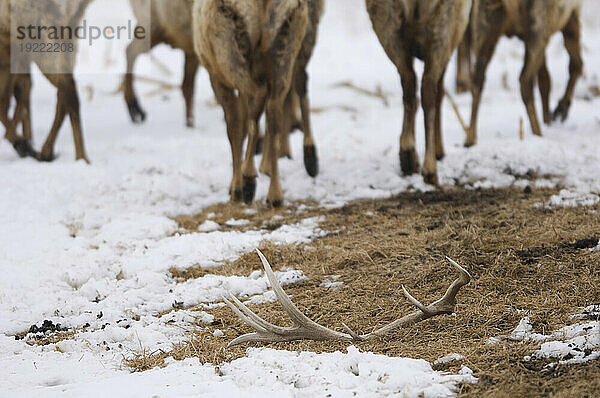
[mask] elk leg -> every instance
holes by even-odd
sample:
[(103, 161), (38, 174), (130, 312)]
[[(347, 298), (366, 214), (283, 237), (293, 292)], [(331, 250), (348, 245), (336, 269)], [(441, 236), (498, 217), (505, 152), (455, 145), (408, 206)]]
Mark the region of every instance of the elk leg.
[(435, 124), (436, 160), (441, 160), (445, 157), (444, 144), (443, 146), (442, 126), (441, 122), (442, 116), (442, 102), (445, 94), (444, 81), (444, 77), (445, 73), (443, 73), (438, 83), (436, 105)]
[(576, 84), (583, 72), (583, 62), (581, 52), (580, 34), (581, 30), (579, 15), (574, 12), (562, 32), (563, 34), (565, 46), (570, 57), (569, 72), (569, 81), (564, 96), (560, 101), (554, 113), (553, 118), (555, 120), (559, 119), (564, 122), (567, 119)]
[[(134, 71), (135, 62), (138, 56), (148, 51), (146, 44), (143, 40), (133, 40), (128, 46), (126, 51), (127, 61), (127, 70), (124, 79), (124, 96), (132, 122), (135, 123), (141, 123), (145, 121), (146, 117), (146, 113), (140, 105), (133, 85), (134, 79), (133, 73)], [(162, 32), (158, 30), (153, 30), (151, 33), (151, 41), (150, 48), (162, 42)]]
[(542, 42), (534, 41), (526, 43), (526, 47), (525, 64), (522, 71), (520, 79), (521, 91), (522, 99), (525, 104), (533, 133), (538, 136), (542, 136), (542, 133), (537, 116), (534, 101), (534, 88), (535, 78), (543, 62), (545, 45)]
[(90, 162), (85, 150), (80, 113), (80, 103), (75, 82), (72, 75), (66, 76), (67, 82), (65, 85), (65, 97), (66, 109), (69, 115), (71, 123), (76, 155), (76, 160), (83, 160), (89, 164)]
[(317, 177), (319, 170), (318, 155), (312, 132), (309, 97), (307, 93), (308, 75), (304, 67), (297, 69), (294, 85), (295, 91), (299, 99), (302, 119), (301, 124), (304, 135), (303, 142), (303, 153), (305, 169), (310, 177)]
[(21, 90), (21, 98), (17, 98), (17, 102), (22, 102), (22, 109), (20, 113), (20, 120), (22, 124), (23, 132), (23, 136), (26, 140), (30, 141), (32, 140), (31, 109), (30, 103), (31, 93), (31, 75), (27, 74), (20, 77), (20, 82), (19, 86)]
[(222, 107), (224, 112), (227, 128), (228, 137), (232, 154), (233, 171), (232, 180), (230, 187), (230, 193), (232, 201), (238, 202), (242, 200), (242, 179), (241, 164), (243, 137), (242, 123), (243, 123), (239, 101), (233, 90), (225, 86), (211, 77), (211, 83), (217, 100)]
[(199, 66), (199, 62), (197, 56), (193, 53), (186, 53), (185, 55), (184, 78), (181, 87), (186, 106), (186, 126), (192, 128), (194, 127), (194, 108), (193, 110), (194, 102), (195, 80)]
[(64, 94), (62, 90), (58, 90), (57, 97), (57, 103), (56, 107), (55, 118), (49, 134), (46, 139), (39, 156), (39, 161), (45, 161), (49, 162), (55, 160), (54, 153), (54, 145), (59, 131), (64, 121), (66, 114), (65, 106), (64, 101)]
[[(291, 88), (294, 70), (294, 63), (301, 43), (297, 43), (298, 47), (294, 48), (294, 35), (288, 32), (300, 32), (297, 20), (290, 26), (289, 31), (283, 30), (275, 41), (270, 51), (270, 55), (267, 66), (267, 83), (268, 91), (266, 103), (266, 114), (267, 124), (265, 142), (267, 151), (263, 156), (270, 164), (270, 185), (267, 200), (269, 205), (275, 208), (282, 206), (283, 202), (283, 195), (280, 182), (278, 163), (277, 149), (275, 145), (278, 135), (283, 132), (284, 125), (283, 120), (284, 116), (283, 111), (285, 99)], [(281, 52), (281, 48), (286, 48), (286, 53)]]
[(278, 138), (278, 155), (280, 158), (284, 158), (292, 159), (289, 139), (292, 129), (292, 122), (294, 111), (293, 91), (290, 90), (284, 102), (283, 108), (282, 131)]
[(551, 80), (546, 61), (546, 57), (544, 56), (543, 62), (538, 74), (538, 86), (542, 102), (543, 115), (543, 119), (545, 124), (550, 124), (551, 120), (551, 115), (549, 103), (549, 98), (551, 90)]
[[(257, 143), (257, 147), (260, 146), (261, 148), (262, 156), (261, 163), (259, 169), (260, 172), (270, 177), (272, 174), (270, 158), (271, 148), (271, 144), (267, 137), (268, 137), (268, 122), (266, 123), (264, 136), (263, 135), (262, 140), (259, 136), (259, 140)], [(276, 151), (276, 147), (272, 149)]]
[(265, 98), (264, 90), (259, 94), (253, 95), (252, 98), (245, 101), (248, 105), (247, 118), (248, 140), (244, 160), (242, 165), (243, 185), (243, 199), (246, 204), (251, 203), (254, 199), (256, 189), (257, 171), (255, 165), (254, 157), (256, 153), (257, 142), (259, 138), (259, 121), (264, 108)]
[(69, 115), (71, 122), (76, 156), (76, 160), (83, 160), (90, 163), (85, 150), (80, 117), (80, 104), (75, 81), (72, 74), (45, 74), (48, 79), (57, 89), (57, 110), (55, 122), (47, 139), (43, 146), (41, 157), (42, 160), (47, 161), (53, 160), (54, 147), (57, 136), (67, 113)]
[(280, 183), (279, 175), (277, 151), (275, 146), (277, 134), (281, 132), (283, 111), (282, 113), (284, 99), (282, 95), (277, 96), (270, 93), (266, 106), (266, 114), (268, 127), (265, 139), (266, 148), (268, 148), (267, 152), (262, 155), (267, 158), (267, 160), (270, 164), (270, 185), (266, 203), (275, 208), (281, 207), (283, 203), (283, 195)]
[(468, 28), (463, 40), (458, 47), (457, 58), (457, 69), (456, 92), (460, 94), (469, 91), (471, 86), (472, 57), (471, 56), (471, 47), (469, 30)]
[(293, 109), (290, 132), (292, 133), (297, 130), (304, 132), (304, 130), (302, 118), (302, 114), (298, 115), (298, 111), (301, 110), (301, 106), (298, 93), (297, 94), (297, 90), (292, 97), (292, 109)]
[(417, 109), (417, 105), (416, 88), (417, 84), (416, 75), (413, 66), (413, 60), (408, 51), (402, 53), (396, 65), (401, 77), (403, 92), (404, 118), (402, 131), (400, 139), (400, 162), (402, 171), (404, 175), (411, 175), (419, 171), (419, 162), (415, 147), (415, 120)]
[(8, 68), (0, 70), (0, 120), (6, 129), (4, 137), (13, 145), (18, 139), (14, 126), (9, 117), (10, 100), (12, 95), (11, 92), (11, 77)]
[(424, 163), (422, 172), (426, 183), (438, 186), (438, 181), (436, 159), (437, 142), (436, 137), (437, 105), (439, 93), (439, 89), (444, 73), (444, 66), (438, 58), (436, 61), (428, 60), (426, 62), (422, 85), (422, 104), (424, 112), (425, 124), (426, 150)]
[(478, 116), (481, 99), (482, 94), (486, 78), (486, 74), (489, 63), (492, 58), (501, 33), (501, 27), (495, 25), (486, 38), (476, 57), (476, 61), (471, 88), (472, 96), (472, 102), (471, 119), (467, 137), (465, 143), (465, 147), (470, 147), (475, 145), (477, 141), (477, 132)]
[(14, 132), (16, 132), (18, 124), (22, 124), (23, 133), (22, 137), (17, 137), (17, 141), (13, 142), (13, 146), (21, 158), (22, 157), (30, 156), (34, 158), (38, 156), (31, 144), (32, 137), (31, 130), (30, 105), (30, 96), (31, 82), (30, 75), (14, 75), (14, 95), (16, 103), (13, 119), (9, 121), (11, 125), (10, 129)]

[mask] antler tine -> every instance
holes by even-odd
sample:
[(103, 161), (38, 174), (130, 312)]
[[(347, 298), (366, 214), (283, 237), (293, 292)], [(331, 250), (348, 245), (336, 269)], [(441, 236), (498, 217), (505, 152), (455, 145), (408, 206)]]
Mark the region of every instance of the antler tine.
[(439, 315), (452, 313), (456, 302), (456, 296), (460, 289), (471, 281), (471, 276), (466, 270), (451, 259), (447, 257), (445, 258), (456, 268), (459, 273), (459, 278), (454, 281), (447, 290), (443, 297), (439, 300), (427, 306), (425, 306), (416, 299), (403, 287), (404, 294), (411, 303), (419, 309), (419, 312), (415, 312), (398, 319), (383, 327), (373, 332), (359, 337), (365, 340), (384, 335), (396, 328), (405, 328), (422, 321)]
[[(259, 332), (266, 332), (267, 330), (260, 322), (256, 322), (253, 316), (252, 316), (244, 310), (240, 311), (240, 309), (229, 300), (223, 296), (222, 299), (234, 312), (241, 320)], [(264, 321), (257, 316), (252, 312), (252, 315), (256, 316), (260, 321)]]
[(273, 324), (266, 321), (257, 315), (249, 308), (230, 292), (229, 295), (233, 301), (242, 312), (256, 324), (256, 326), (249, 325), (258, 332), (270, 332), (274, 333), (281, 332), (285, 329)]
[(285, 311), (290, 317), (295, 326), (288, 328), (271, 324), (258, 316), (232, 294), (231, 301), (223, 297), (224, 302), (231, 308), (240, 319), (254, 329), (257, 332), (244, 335), (237, 338), (230, 342), (229, 346), (251, 341), (258, 342), (278, 342), (307, 339), (314, 340), (337, 340), (352, 341), (354, 336), (359, 336), (354, 333), (351, 335), (334, 331), (318, 324), (307, 317), (296, 307), (281, 286), (269, 263), (261, 252), (256, 250), (263, 264), (267, 277), (276, 296)]
[(360, 335), (355, 332), (348, 326), (344, 323), (342, 323), (342, 325), (348, 334), (356, 341), (364, 341), (365, 339), (364, 337)]
[(404, 285), (402, 285), (402, 289), (405, 296), (413, 305), (423, 312), (423, 313), (428, 314), (428, 309), (424, 305), (408, 292)]
[(285, 312), (290, 316), (295, 325), (300, 326), (311, 326), (317, 328), (321, 328), (328, 331), (330, 330), (316, 323), (303, 314), (293, 303), (281, 286), (269, 263), (260, 250), (256, 249), (257, 254), (259, 255), (272, 288)]
[(227, 345), (230, 346), (252, 341), (261, 341), (265, 342), (274, 341), (285, 341), (285, 339), (280, 336), (284, 336), (288, 333), (291, 333), (297, 330), (297, 327), (289, 328), (280, 327), (272, 324), (264, 320), (253, 312), (244, 304), (232, 294), (230, 292), (230, 296), (234, 303), (224, 297), (221, 297), (224, 301), (236, 314), (242, 321), (246, 323), (257, 332), (246, 334), (235, 339)]
[(459, 278), (454, 281), (447, 290), (443, 297), (439, 300), (434, 303), (435, 304), (441, 303), (445, 302), (454, 305), (456, 302), (456, 296), (461, 288), (466, 285), (470, 283), (472, 277), (469, 272), (449, 257), (446, 257), (446, 260), (450, 262), (455, 268), (459, 274)]

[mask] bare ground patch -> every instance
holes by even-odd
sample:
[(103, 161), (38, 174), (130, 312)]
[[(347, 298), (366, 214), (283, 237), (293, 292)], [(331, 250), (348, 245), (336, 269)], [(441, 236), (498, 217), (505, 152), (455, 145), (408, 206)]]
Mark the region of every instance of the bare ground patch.
[[(600, 236), (600, 207), (547, 209), (533, 204), (544, 202), (555, 191), (510, 189), (474, 191), (452, 188), (429, 193), (407, 193), (389, 199), (356, 201), (338, 209), (325, 210), (310, 206), (249, 215), (240, 207), (221, 205), (219, 218), (248, 218), (252, 223), (239, 228), (260, 228), (275, 215), (282, 226), (317, 214), (326, 217), (320, 228), (338, 232), (309, 244), (284, 246), (264, 245), (262, 250), (275, 268), (290, 267), (304, 271), (310, 280), (285, 288), (296, 304), (313, 320), (341, 331), (342, 321), (361, 333), (369, 332), (413, 310), (402, 295), (401, 284), (406, 285), (415, 296), (426, 303), (438, 299), (455, 276), (443, 257), (450, 256), (468, 269), (474, 277), (473, 282), (461, 291), (455, 316), (438, 317), (405, 330), (399, 330), (380, 340), (357, 344), (361, 350), (389, 355), (421, 358), (431, 361), (455, 351), (465, 357), (463, 363), (473, 369), (481, 383), (463, 387), (461, 393), (466, 396), (494, 395), (543, 396), (593, 395), (600, 387), (600, 364), (596, 361), (583, 366), (563, 367), (549, 374), (522, 358), (540, 346), (532, 344), (506, 343), (486, 345), (488, 337), (510, 334), (526, 310), (536, 330), (545, 334), (573, 322), (569, 317), (576, 308), (600, 303), (600, 253), (586, 249)], [(215, 324), (192, 336), (190, 342), (174, 346), (172, 352), (142, 355), (127, 363), (133, 370), (143, 371), (159, 364), (168, 356), (178, 359), (197, 355), (203, 362), (219, 363), (243, 356), (246, 347), (225, 348), (229, 340), (249, 331), (227, 307), (210, 311), (215, 317)], [(208, 272), (247, 275), (261, 266), (255, 253), (248, 253), (233, 263)], [(323, 351), (345, 350), (346, 343), (295, 342), (270, 345), (279, 349)], [(251, 306), (261, 317), (281, 325), (290, 325), (276, 303)], [(203, 215), (177, 218), (182, 227), (193, 230), (203, 222)], [(319, 286), (329, 275), (341, 275), (342, 286), (330, 289)], [(202, 277), (204, 271), (177, 274), (173, 275), (182, 278)], [(457, 364), (436, 366), (441, 370), (454, 370)], [(225, 333), (221, 338), (211, 335), (217, 328)]]

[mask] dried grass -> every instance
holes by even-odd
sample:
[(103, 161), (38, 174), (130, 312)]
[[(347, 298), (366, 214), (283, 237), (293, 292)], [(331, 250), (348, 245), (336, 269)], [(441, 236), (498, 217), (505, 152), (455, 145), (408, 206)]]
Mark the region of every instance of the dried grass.
[[(248, 216), (238, 206), (220, 205), (198, 216), (177, 218), (182, 227), (194, 230), (210, 212), (218, 213), (218, 219), (245, 218), (252, 222), (242, 229), (261, 227), (275, 214), (283, 216), (277, 223), (288, 224), (316, 214), (325, 215), (321, 229), (340, 232), (306, 245), (275, 246), (263, 245), (262, 250), (275, 268), (290, 267), (303, 271), (310, 279), (286, 289), (300, 309), (318, 323), (340, 330), (343, 321), (360, 333), (369, 332), (413, 310), (401, 294), (402, 283), (418, 298), (425, 302), (439, 298), (455, 275), (443, 258), (449, 256), (465, 266), (474, 276), (474, 281), (460, 292), (455, 317), (445, 316), (432, 319), (405, 330), (400, 330), (380, 340), (358, 344), (360, 349), (388, 355), (421, 358), (432, 361), (446, 354), (456, 352), (466, 357), (465, 362), (481, 380), (477, 385), (462, 387), (464, 396), (507, 396), (588, 395), (599, 388), (600, 372), (597, 361), (584, 366), (568, 367), (553, 375), (544, 374), (521, 360), (537, 346), (516, 343), (484, 344), (489, 337), (509, 334), (523, 316), (518, 310), (527, 310), (537, 332), (547, 333), (572, 322), (569, 316), (576, 308), (600, 303), (600, 253), (567, 245), (580, 239), (600, 237), (600, 207), (547, 209), (533, 204), (546, 201), (552, 191), (507, 189), (474, 191), (453, 188), (429, 193), (406, 193), (390, 199), (357, 201), (335, 210), (309, 209), (302, 212), (280, 210)], [(194, 335), (190, 342), (175, 346), (172, 352), (157, 354), (127, 362), (132, 369), (141, 371), (157, 365), (168, 355), (178, 359), (196, 355), (204, 362), (219, 364), (244, 355), (244, 347), (225, 348), (231, 339), (249, 331), (226, 307), (213, 311), (217, 323)], [(346, 349), (346, 343), (317, 342), (295, 342), (269, 345), (280, 349), (328, 352)], [(247, 275), (260, 266), (257, 256), (250, 252), (218, 272)], [(252, 306), (261, 317), (281, 325), (291, 324), (276, 304)], [(319, 286), (324, 277), (333, 274), (342, 275), (343, 286), (329, 290)], [(189, 270), (186, 275), (172, 272), (179, 278), (202, 277), (204, 272)], [(225, 332), (225, 337), (213, 337), (212, 332), (218, 328)], [(454, 365), (442, 365), (439, 370), (449, 370)]]

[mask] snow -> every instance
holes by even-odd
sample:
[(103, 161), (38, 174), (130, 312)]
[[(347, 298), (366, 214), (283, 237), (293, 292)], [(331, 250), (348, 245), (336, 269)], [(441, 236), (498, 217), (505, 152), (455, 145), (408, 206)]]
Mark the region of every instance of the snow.
[[(247, 397), (310, 397), (326, 394), (337, 397), (366, 396), (373, 394), (380, 396), (398, 395), (408, 397), (445, 397), (454, 395), (458, 383), (472, 383), (477, 381), (466, 367), (457, 375), (434, 372), (428, 362), (421, 360), (388, 357), (360, 352), (354, 347), (349, 347), (347, 355), (341, 352), (318, 354), (307, 352), (298, 353), (267, 349), (249, 349), (247, 357), (225, 364), (217, 370), (212, 365), (201, 365), (197, 358), (180, 361), (166, 361), (170, 364), (164, 369), (155, 369), (142, 373), (129, 374), (125, 371), (104, 369), (98, 362), (81, 360), (76, 354), (46, 353), (61, 363), (61, 367), (51, 368), (49, 362), (45, 361), (39, 364), (35, 376), (36, 387), (32, 391), (14, 387), (7, 397), (24, 397), (34, 392), (36, 396), (103, 397), (112, 394), (125, 397), (158, 396), (191, 396), (214, 397), (226, 396)], [(40, 359), (38, 351), (27, 350), (20, 353), (23, 357), (10, 368), (16, 381), (23, 376), (23, 367), (31, 366), (31, 362)], [(87, 374), (91, 369), (98, 375), (91, 380)], [(23, 379), (21, 383), (32, 382)], [(45, 370), (40, 366), (49, 366)]]
[(325, 277), (323, 281), (319, 286), (328, 289), (337, 287), (341, 286), (345, 283), (337, 280), (342, 277), (340, 276), (342, 275), (330, 275)]
[[(600, 321), (596, 320), (592, 321), (580, 322), (566, 326), (548, 335), (536, 333), (528, 317), (524, 317), (513, 331), (510, 336), (503, 336), (489, 339), (488, 344), (497, 344), (504, 340), (524, 342), (532, 342), (541, 343), (540, 348), (525, 358), (526, 360), (537, 359), (549, 359), (554, 360), (561, 364), (582, 364), (600, 358)], [(581, 319), (585, 317), (597, 315), (598, 306), (590, 306), (573, 315), (572, 319)]]
[[(168, 348), (213, 320), (210, 309), (222, 305), (221, 296), (229, 291), (253, 304), (275, 301), (264, 274), (249, 269), (247, 275), (227, 276), (208, 275), (190, 281), (177, 281), (167, 271), (191, 267), (216, 268), (268, 242), (276, 244), (304, 244), (328, 233), (318, 227), (323, 218), (311, 218), (271, 231), (251, 228), (246, 220), (229, 220), (225, 229), (210, 219), (189, 235), (181, 232), (172, 217), (201, 211), (211, 204), (227, 201), (231, 174), (230, 153), (221, 110), (217, 108), (204, 70), (197, 80), (196, 129), (184, 129), (184, 105), (179, 91), (156, 91), (155, 85), (138, 83), (140, 98), (149, 116), (145, 126), (131, 126), (122, 98), (114, 93), (121, 79), (113, 74), (78, 74), (85, 138), (91, 165), (75, 162), (69, 123), (65, 123), (57, 142), (58, 159), (50, 165), (18, 158), (8, 143), (0, 141), (0, 184), (5, 192), (0, 199), (0, 363), (0, 396), (82, 396), (114, 394), (136, 396), (168, 395), (221, 396), (315, 396), (327, 390), (334, 396), (407, 394), (431, 396), (452, 395), (455, 383), (475, 381), (466, 367), (455, 376), (432, 371), (427, 361), (379, 356), (350, 349), (348, 353), (318, 354), (257, 349), (248, 351), (248, 357), (223, 365), (218, 376), (214, 365), (200, 365), (197, 360), (172, 361), (165, 368), (134, 375), (122, 368), (122, 358)], [(292, 135), (292, 160), (281, 160), (282, 187), (287, 200), (314, 200), (326, 207), (340, 206), (353, 199), (386, 197), (407, 190), (430, 190), (419, 176), (401, 177), (397, 157), (402, 113), (402, 95), (397, 72), (384, 53), (371, 28), (362, 0), (329, 0), (311, 67), (311, 106), (322, 111), (313, 113), (313, 128), (319, 150), (321, 175), (316, 179), (308, 178), (301, 163), (302, 136)], [(444, 104), (443, 124), (447, 156), (439, 165), (440, 183), (473, 189), (491, 187), (560, 187), (564, 190), (543, 205), (556, 206), (597, 204), (600, 193), (600, 148), (597, 144), (600, 127), (600, 99), (589, 94), (588, 87), (599, 84), (600, 43), (598, 9), (588, 5), (584, 20), (585, 78), (579, 83), (568, 122), (545, 127), (543, 138), (533, 137), (527, 127), (524, 141), (518, 135), (519, 118), (527, 119), (519, 94), (518, 79), (523, 51), (518, 41), (503, 39), (491, 64), (482, 104), (479, 143), (472, 149), (463, 148), (464, 134), (447, 100)], [(35, 76), (32, 102), (35, 145), (40, 147), (53, 120), (56, 92), (43, 77)], [(77, 331), (72, 339), (41, 347), (14, 340), (14, 336), (47, 319)], [(168, 75), (147, 56), (140, 57), (138, 71), (179, 85), (182, 55), (162, 45), (152, 55), (172, 70)], [(583, 321), (578, 328), (559, 331), (568, 339), (543, 339), (546, 354), (564, 353), (567, 348), (557, 342), (597, 348), (594, 324), (587, 332)], [(551, 103), (556, 104), (567, 82), (567, 58), (560, 38), (553, 39), (548, 51), (554, 87)], [(346, 80), (373, 91), (379, 86), (390, 104), (335, 85)], [(298, 270), (282, 270), (276, 275), (286, 285), (306, 278)], [(417, 148), (422, 157), (424, 150), (422, 111), (417, 116)], [(268, 177), (258, 177), (257, 201), (266, 199)], [(469, 96), (456, 96), (460, 112), (469, 115)], [(447, 87), (452, 88), (453, 64), (447, 74)], [(248, 206), (244, 214), (255, 214), (257, 210)], [(504, 74), (510, 90), (502, 89)], [(249, 229), (244, 232), (233, 230), (237, 225)]]
[(434, 365), (451, 363), (452, 362), (459, 362), (463, 360), (465, 357), (461, 355), (456, 353), (452, 353), (440, 358), (435, 361), (434, 360)]
[(548, 206), (553, 207), (570, 207), (591, 206), (595, 205), (600, 202), (600, 196), (591, 193), (587, 194), (579, 192), (573, 192), (569, 190), (564, 189), (557, 195), (552, 195), (549, 201)]

